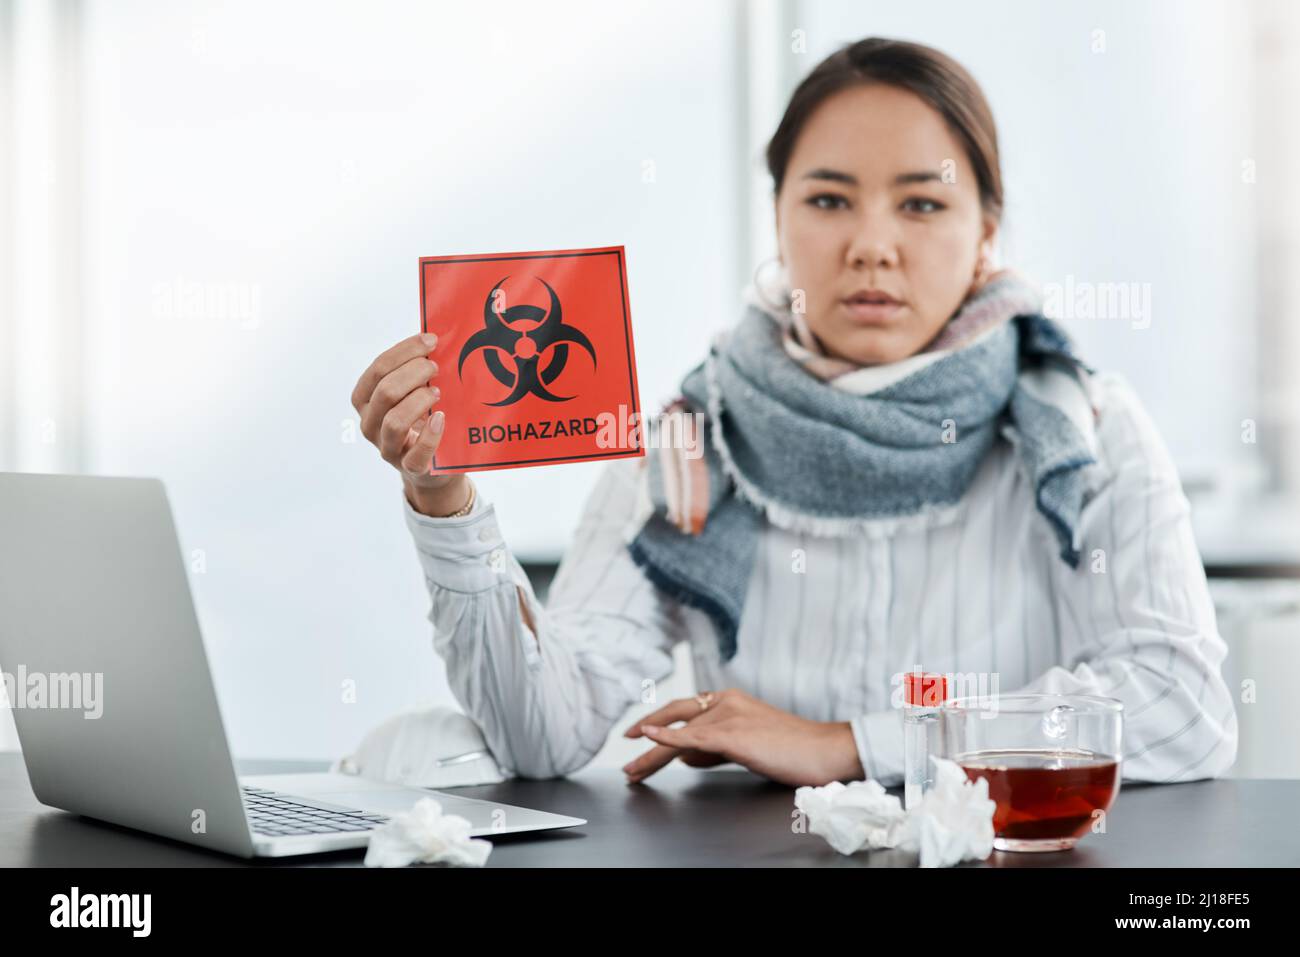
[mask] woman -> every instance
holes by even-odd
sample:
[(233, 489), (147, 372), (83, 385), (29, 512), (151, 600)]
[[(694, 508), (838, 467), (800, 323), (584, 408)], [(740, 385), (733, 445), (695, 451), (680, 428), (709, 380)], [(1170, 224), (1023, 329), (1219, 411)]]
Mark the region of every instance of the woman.
[(493, 510), (465, 474), (427, 475), (444, 428), (425, 337), (405, 339), (374, 360), (352, 394), (365, 434), (403, 475), (405, 512), (430, 589), (435, 648), (447, 663), (451, 687), (507, 772), (536, 778), (567, 774), (589, 762), (624, 711), (673, 669), (672, 646), (690, 641), (697, 685), (713, 691), (654, 707), (624, 733), (649, 747), (624, 770), (639, 782), (675, 758), (695, 767), (731, 761), (792, 786), (871, 777), (888, 786), (902, 780), (901, 674), (914, 669), (978, 678), (978, 693), (1025, 691), (1103, 694), (1125, 702), (1123, 773), (1129, 780), (1178, 781), (1218, 775), (1236, 759), (1237, 715), (1219, 669), (1225, 654), (1178, 478), (1160, 438), (1127, 384), (1080, 363), (1025, 281), (990, 268), (1003, 202), (996, 131), (984, 96), (966, 70), (938, 51), (908, 43), (866, 38), (829, 56), (799, 85), (767, 150), (784, 279), (779, 295), (751, 286), (743, 318), (684, 379), (678, 407), (707, 416), (703, 459), (658, 452), (606, 465), (543, 607), (501, 536)]

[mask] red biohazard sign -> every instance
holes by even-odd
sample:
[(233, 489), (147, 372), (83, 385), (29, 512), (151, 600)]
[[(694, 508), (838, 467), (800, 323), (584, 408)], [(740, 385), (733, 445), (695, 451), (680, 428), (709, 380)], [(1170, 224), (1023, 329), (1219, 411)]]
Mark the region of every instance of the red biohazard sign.
[(430, 383), (441, 390), (437, 407), (445, 411), (445, 431), (434, 458), (432, 472), (474, 471), (644, 455), (624, 249), (620, 247), (433, 257), (420, 258), (421, 329), (439, 337), (431, 355), (438, 368)]

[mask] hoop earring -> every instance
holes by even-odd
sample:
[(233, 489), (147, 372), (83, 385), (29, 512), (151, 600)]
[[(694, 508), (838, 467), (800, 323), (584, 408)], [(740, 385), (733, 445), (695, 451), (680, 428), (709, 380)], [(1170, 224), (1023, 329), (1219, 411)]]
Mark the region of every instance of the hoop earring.
[[(760, 281), (759, 274), (762, 269), (772, 263), (779, 263), (779, 257), (773, 256), (760, 262), (755, 269), (752, 279), (753, 287), (758, 298), (770, 309), (776, 311), (789, 311), (792, 305), (792, 294), (784, 291), (780, 300), (774, 303), (765, 295), (764, 284)], [(788, 283), (782, 283), (782, 289), (788, 289)], [(780, 272), (784, 273), (783, 265)]]

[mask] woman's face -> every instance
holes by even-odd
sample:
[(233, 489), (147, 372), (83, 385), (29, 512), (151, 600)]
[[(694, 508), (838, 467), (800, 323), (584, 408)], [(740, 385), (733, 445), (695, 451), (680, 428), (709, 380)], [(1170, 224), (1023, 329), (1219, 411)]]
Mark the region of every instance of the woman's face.
[(896, 87), (873, 83), (845, 89), (825, 99), (807, 120), (796, 141), (776, 204), (777, 242), (794, 291), (803, 290), (805, 322), (829, 353), (862, 364), (889, 363), (915, 354), (934, 338), (971, 290), (983, 242), (992, 244), (996, 225), (983, 214), (974, 170), (964, 149), (940, 114), (916, 95)]

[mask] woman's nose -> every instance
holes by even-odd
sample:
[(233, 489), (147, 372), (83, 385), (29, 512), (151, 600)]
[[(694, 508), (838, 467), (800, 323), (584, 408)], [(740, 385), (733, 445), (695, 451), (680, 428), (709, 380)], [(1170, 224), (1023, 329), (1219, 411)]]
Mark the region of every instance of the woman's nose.
[(870, 267), (883, 268), (898, 266), (897, 242), (888, 225), (878, 222), (864, 224), (854, 236), (849, 249), (849, 261), (854, 268)]

